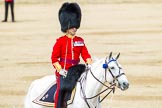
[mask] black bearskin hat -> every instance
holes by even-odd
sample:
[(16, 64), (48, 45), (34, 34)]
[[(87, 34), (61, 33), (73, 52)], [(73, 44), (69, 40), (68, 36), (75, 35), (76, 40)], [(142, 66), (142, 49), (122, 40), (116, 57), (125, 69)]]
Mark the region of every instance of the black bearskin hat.
[(63, 4), (59, 11), (59, 19), (61, 26), (61, 31), (64, 32), (65, 32), (69, 29), (74, 27), (78, 29), (80, 27), (81, 17), (81, 10), (78, 4), (76, 3), (69, 3), (67, 2)]

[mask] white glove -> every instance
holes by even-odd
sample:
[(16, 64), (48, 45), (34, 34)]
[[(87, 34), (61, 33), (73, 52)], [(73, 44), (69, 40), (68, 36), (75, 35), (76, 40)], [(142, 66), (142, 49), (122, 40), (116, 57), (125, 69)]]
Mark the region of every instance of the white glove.
[(68, 76), (67, 75), (67, 71), (65, 69), (61, 69), (59, 72), (59, 74), (63, 76), (64, 77)]
[(90, 64), (86, 64), (86, 67), (88, 70), (91, 69), (92, 66)]

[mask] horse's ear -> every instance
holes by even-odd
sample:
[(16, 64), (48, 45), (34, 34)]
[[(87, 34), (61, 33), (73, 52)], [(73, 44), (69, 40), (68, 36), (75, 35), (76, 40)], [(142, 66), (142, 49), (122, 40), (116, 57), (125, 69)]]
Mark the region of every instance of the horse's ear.
[(112, 52), (110, 52), (109, 56), (109, 60), (110, 60), (112, 56)]
[(116, 60), (119, 58), (120, 54), (119, 52), (117, 56), (116, 55)]

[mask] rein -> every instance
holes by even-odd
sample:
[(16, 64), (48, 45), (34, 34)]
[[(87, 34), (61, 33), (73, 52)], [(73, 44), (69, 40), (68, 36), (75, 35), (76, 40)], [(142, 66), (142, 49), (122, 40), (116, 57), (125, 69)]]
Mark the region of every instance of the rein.
[[(105, 89), (96, 95), (88, 98), (88, 96), (87, 98), (84, 90), (83, 91), (83, 87), (80, 80), (79, 83), (80, 81), (81, 91), (83, 95), (84, 100), (86, 103), (88, 107), (89, 108), (91, 108), (87, 100), (89, 100), (95, 98), (99, 96), (108, 90), (111, 89), (99, 102), (101, 103), (111, 92), (115, 93), (115, 89), (116, 83), (114, 83), (109, 86), (108, 86), (100, 81), (100, 80), (96, 78), (92, 72), (91, 68), (89, 71), (90, 71), (92, 76), (100, 83), (107, 88)], [(87, 72), (88, 72), (88, 71), (87, 70)]]
[[(114, 95), (115, 91), (115, 87), (116, 85), (115, 80), (118, 80), (119, 77), (126, 74), (122, 73), (120, 73), (120, 71), (122, 68), (118, 66), (118, 63), (117, 65), (119, 69), (119, 75), (115, 76), (113, 74), (110, 69), (111, 68), (108, 68), (108, 64), (113, 61), (117, 61), (113, 59), (111, 60), (107, 63), (105, 59), (105, 61), (106, 67), (103, 66), (103, 67), (105, 70), (105, 80), (107, 83), (106, 76), (107, 70), (109, 70), (109, 71), (113, 78), (113, 84), (112, 82), (110, 86), (109, 86), (105, 84), (98, 79), (97, 79), (90, 68), (89, 71), (90, 71), (92, 76), (100, 83), (107, 88), (105, 89), (96, 95), (88, 98), (87, 96), (86, 98), (85, 90), (84, 92), (83, 87), (81, 81), (78, 82), (80, 82), (81, 90), (81, 91), (83, 95), (84, 100), (86, 103), (88, 107), (89, 108), (91, 108), (90, 105), (87, 100), (89, 100), (95, 98), (99, 96), (103, 93), (110, 89), (111, 89), (99, 102), (101, 103), (112, 91)], [(88, 73), (88, 70), (87, 71)]]
[[(89, 98), (84, 98), (87, 99), (92, 99), (100, 95), (109, 89), (111, 89), (111, 91), (107, 94), (109, 94), (113, 91), (114, 94), (115, 90), (116, 83), (114, 83), (109, 86), (108, 86), (100, 81), (100, 80), (95, 77), (91, 70), (90, 68), (90, 71), (93, 77), (104, 86), (107, 88), (96, 95)], [(105, 98), (109, 95), (105, 95), (107, 96), (103, 98), (100, 102), (102, 102), (104, 99)]]

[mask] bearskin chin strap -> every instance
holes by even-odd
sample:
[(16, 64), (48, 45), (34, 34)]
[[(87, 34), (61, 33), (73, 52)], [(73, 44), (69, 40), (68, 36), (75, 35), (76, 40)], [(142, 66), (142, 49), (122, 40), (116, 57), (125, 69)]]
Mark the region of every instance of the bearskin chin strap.
[(66, 39), (66, 47), (65, 60), (63, 69), (65, 69), (66, 65), (67, 52), (68, 48), (68, 39)]

